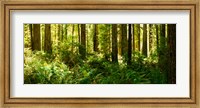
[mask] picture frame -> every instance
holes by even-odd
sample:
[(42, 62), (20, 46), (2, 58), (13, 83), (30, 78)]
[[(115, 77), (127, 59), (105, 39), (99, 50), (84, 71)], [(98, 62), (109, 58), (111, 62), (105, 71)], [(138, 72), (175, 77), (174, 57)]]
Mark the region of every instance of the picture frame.
[[(139, 107), (144, 106), (168, 106), (175, 107), (179, 106), (194, 107), (199, 107), (199, 79), (199, 56), (198, 58), (199, 53), (199, 49), (198, 47), (199, 43), (199, 39), (198, 37), (199, 33), (198, 28), (199, 30), (199, 2), (194, 0), (195, 1), (183, 1), (179, 2), (178, 0), (174, 1), (133, 1), (129, 0), (119, 1), (103, 1), (99, 0), (95, 1), (88, 0), (84, 1), (78, 1), (80, 0), (72, 1), (62, 1), (61, 2), (55, 1), (1, 1), (1, 38), (0, 36), (1, 44), (1, 70), (0, 74), (1, 78), (1, 92), (2, 106), (16, 106), (33, 105), (31, 106), (40, 105), (49, 106), (53, 105), (80, 106), (84, 105), (88, 106), (107, 105), (118, 105), (120, 104), (124, 106), (128, 104)], [(10, 29), (10, 12), (16, 10), (148, 10), (152, 11), (157, 10), (189, 10), (190, 12), (190, 72), (190, 98), (97, 98), (38, 98), (10, 98), (10, 83), (11, 82), (10, 71), (11, 71), (10, 66), (11, 62), (10, 61), (11, 57), (10, 56), (10, 35), (12, 31)]]

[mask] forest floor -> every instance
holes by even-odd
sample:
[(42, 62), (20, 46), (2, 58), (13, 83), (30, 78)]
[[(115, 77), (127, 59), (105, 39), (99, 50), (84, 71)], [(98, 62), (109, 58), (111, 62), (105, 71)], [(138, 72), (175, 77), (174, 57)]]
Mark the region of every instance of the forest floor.
[(156, 65), (155, 59), (145, 57), (139, 53), (135, 53), (131, 56), (133, 57), (132, 64), (128, 67), (122, 56), (118, 56), (119, 63), (114, 63), (109, 60), (106, 60), (103, 55), (94, 53), (89, 55), (86, 59), (82, 59), (77, 55), (66, 51), (58, 54), (49, 54), (42, 51), (38, 51), (33, 53), (30, 49), (25, 49), (24, 73), (24, 83), (27, 84), (148, 84), (153, 83), (160, 84), (165, 83), (165, 76), (161, 73), (159, 69)]

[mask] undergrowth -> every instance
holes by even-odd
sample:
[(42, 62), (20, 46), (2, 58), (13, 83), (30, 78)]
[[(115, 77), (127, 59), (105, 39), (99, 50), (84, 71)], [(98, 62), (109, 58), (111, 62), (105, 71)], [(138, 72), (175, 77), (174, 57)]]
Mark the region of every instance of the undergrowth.
[(161, 84), (166, 83), (164, 72), (160, 71), (157, 64), (157, 59), (155, 55), (151, 55), (150, 57), (146, 57), (138, 52), (134, 52), (132, 55), (131, 65), (127, 67), (126, 60), (122, 60), (118, 63), (114, 63), (106, 58), (102, 55), (98, 53), (87, 54), (87, 59), (81, 59), (80, 55), (76, 52), (69, 51), (68, 48), (62, 48), (62, 50), (55, 50), (50, 54), (40, 51), (33, 52), (29, 49), (25, 47), (24, 72), (24, 83), (27, 84)]

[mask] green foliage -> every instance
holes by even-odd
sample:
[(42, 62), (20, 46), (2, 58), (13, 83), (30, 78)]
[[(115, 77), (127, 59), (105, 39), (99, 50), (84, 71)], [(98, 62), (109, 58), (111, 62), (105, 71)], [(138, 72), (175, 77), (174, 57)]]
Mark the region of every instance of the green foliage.
[[(62, 30), (58, 28), (58, 24), (50, 25), (54, 31), (51, 31), (52, 43), (52, 53), (47, 53), (43, 51), (31, 51), (31, 39), (28, 24), (25, 24), (24, 29), (24, 46), (25, 44), (24, 53), (24, 83), (27, 84), (167, 84), (167, 74), (169, 70), (166, 68), (165, 64), (167, 64), (168, 58), (166, 58), (167, 54), (166, 50), (167, 50), (166, 44), (163, 43), (166, 42), (165, 37), (160, 37), (159, 43), (159, 47), (154, 46), (156, 41), (151, 43), (153, 46), (151, 50), (152, 51), (148, 51), (148, 55), (144, 56), (139, 50), (139, 45), (136, 44), (136, 50), (132, 52), (132, 57), (131, 64), (127, 66), (127, 61), (128, 59), (127, 54), (118, 54), (118, 63), (113, 63), (111, 59), (111, 34), (111, 24), (98, 24), (98, 52), (93, 51), (93, 36), (94, 32), (93, 29), (92, 24), (86, 24), (86, 46), (84, 46), (79, 43), (80, 39), (80, 35), (76, 26), (73, 31), (73, 24), (67, 24), (62, 26)], [(135, 29), (141, 31), (138, 40), (138, 31), (134, 34), (136, 39), (135, 43), (142, 40), (143, 31), (142, 27)], [(41, 24), (41, 33), (42, 43), (44, 40), (44, 24)], [(80, 52), (86, 49), (86, 56), (84, 59), (80, 54)], [(156, 30), (154, 26), (152, 28), (154, 36), (153, 37), (155, 41), (156, 35)], [(118, 31), (118, 42), (120, 35), (120, 28)], [(117, 50), (121, 50), (120, 46)], [(44, 43), (40, 46), (43, 47)], [(117, 43), (120, 44), (120, 42)]]
[(24, 43), (25, 47), (30, 47), (31, 45), (31, 39), (29, 38), (32, 38), (28, 35), (30, 34), (29, 26), (30, 25), (26, 24), (24, 26), (24, 36), (25, 34), (24, 39)]
[(66, 75), (70, 73), (69, 68), (63, 63), (56, 60), (53, 60), (51, 63), (48, 58), (49, 58), (48, 55), (41, 51), (39, 51), (35, 53), (30, 53), (29, 51), (25, 50), (25, 54), (27, 54), (27, 56), (25, 60), (24, 67), (24, 82), (27, 84), (59, 84), (64, 83), (66, 79)]
[(67, 48), (68, 45), (60, 46), (63, 47), (55, 57), (50, 56), (42, 51), (35, 52), (32, 53), (29, 49), (25, 49), (25, 54), (26, 60), (25, 58), (24, 73), (24, 80), (26, 84), (61, 84), (65, 83), (70, 84), (146, 84), (153, 83), (157, 84), (161, 83), (165, 83), (165, 75), (161, 72), (156, 64), (154, 59), (151, 57), (147, 58), (138, 52), (134, 52), (132, 56), (132, 62), (131, 66), (127, 66), (125, 62), (119, 63), (115, 63), (115, 64), (110, 61), (106, 60), (102, 54), (96, 53), (89, 54), (86, 60), (82, 60), (78, 54), (71, 53)]

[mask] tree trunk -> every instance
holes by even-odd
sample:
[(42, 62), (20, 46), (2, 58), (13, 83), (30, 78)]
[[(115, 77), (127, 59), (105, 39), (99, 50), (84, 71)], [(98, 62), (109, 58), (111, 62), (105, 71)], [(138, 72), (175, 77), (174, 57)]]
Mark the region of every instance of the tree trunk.
[(58, 24), (58, 41), (60, 41), (60, 24)]
[(118, 54), (117, 41), (117, 24), (112, 24), (112, 62), (116, 62), (114, 63), (118, 62)]
[[(56, 45), (57, 43), (56, 42), (57, 38), (56, 40), (57, 36), (57, 26), (58, 25), (54, 24), (55, 29), (54, 30), (55, 36), (54, 34), (55, 40)], [(53, 40), (54, 40), (54, 39), (53, 38)]]
[(161, 28), (160, 37), (160, 45), (161, 47), (165, 47), (166, 45), (166, 41), (165, 43), (166, 39), (165, 32), (166, 28), (165, 30), (165, 24), (161, 24)]
[(75, 24), (72, 24), (72, 43), (71, 50), (73, 53), (74, 47), (74, 28)]
[(40, 30), (40, 24), (33, 24), (33, 44), (34, 42), (33, 47), (33, 52), (35, 50), (40, 51), (41, 49), (41, 43)]
[(153, 24), (149, 24), (149, 52), (152, 52), (153, 44)]
[(33, 50), (34, 45), (33, 36), (32, 24), (29, 24), (30, 35), (31, 41), (31, 49)]
[(143, 27), (143, 51), (142, 51), (144, 56), (148, 57), (147, 56), (147, 24), (144, 24)]
[(165, 75), (166, 77), (164, 83), (169, 83), (167, 82), (168, 74), (168, 69), (169, 67), (166, 68), (166, 67), (168, 63), (168, 56), (167, 51), (168, 53), (166, 46), (166, 42), (165, 29), (166, 31), (165, 26), (165, 24), (160, 24), (160, 29), (159, 29), (160, 31), (158, 43), (158, 65), (160, 72), (161, 73)]
[(131, 65), (131, 61), (132, 57), (131, 58), (132, 50), (132, 39), (131, 28), (131, 24), (129, 24), (128, 27), (129, 27), (128, 32), (129, 30), (128, 41), (128, 56), (127, 65)]
[(135, 39), (134, 32), (135, 32), (134, 28), (134, 24), (132, 24), (132, 46), (133, 44), (132, 48), (132, 52), (136, 51), (135, 50)]
[(63, 43), (63, 39), (64, 33), (63, 24), (61, 24), (61, 40)]
[(86, 57), (86, 28), (85, 24), (81, 24), (81, 46), (79, 50), (82, 58), (85, 59)]
[(58, 24), (58, 30), (57, 28), (58, 33), (57, 31), (58, 35), (57, 40), (58, 41), (58, 45), (60, 45), (60, 33), (61, 35), (60, 30), (61, 32), (60, 28), (61, 30), (60, 24)]
[(81, 43), (81, 39), (80, 28), (80, 24), (76, 25), (78, 26), (78, 42)]
[(67, 38), (68, 32), (68, 26), (69, 25), (65, 24), (65, 35), (64, 35), (67, 41), (68, 36)]
[(44, 51), (50, 53), (52, 52), (52, 47), (51, 44), (52, 46), (51, 37), (51, 25), (49, 24), (45, 24), (45, 33), (44, 46)]
[(93, 49), (96, 53), (98, 50), (98, 24), (94, 24), (94, 28), (93, 41), (93, 45), (94, 43), (93, 47), (94, 45)]
[(105, 47), (104, 51), (105, 49), (104, 54), (106, 60), (110, 61), (110, 54), (112, 54), (112, 41), (111, 43), (112, 39), (112, 25), (110, 24), (104, 24), (106, 28), (106, 32), (104, 37), (106, 41), (105, 40), (106, 44), (106, 49)]
[(168, 83), (171, 84), (176, 84), (176, 24), (169, 24), (168, 27), (168, 40), (167, 44), (168, 42), (167, 47), (168, 52), (167, 57), (168, 55), (167, 59), (168, 57), (168, 67), (169, 71), (168, 72)]
[(157, 53), (160, 53), (158, 52), (159, 50), (159, 33), (158, 30), (159, 32), (158, 28), (159, 30), (158, 26), (160, 25), (156, 24), (156, 36), (157, 48)]
[(127, 24), (122, 24), (121, 27), (121, 53), (124, 57), (127, 53), (128, 48), (127, 39)]
[(140, 24), (138, 24), (136, 25), (137, 29), (137, 33), (138, 43), (138, 51), (140, 51)]

